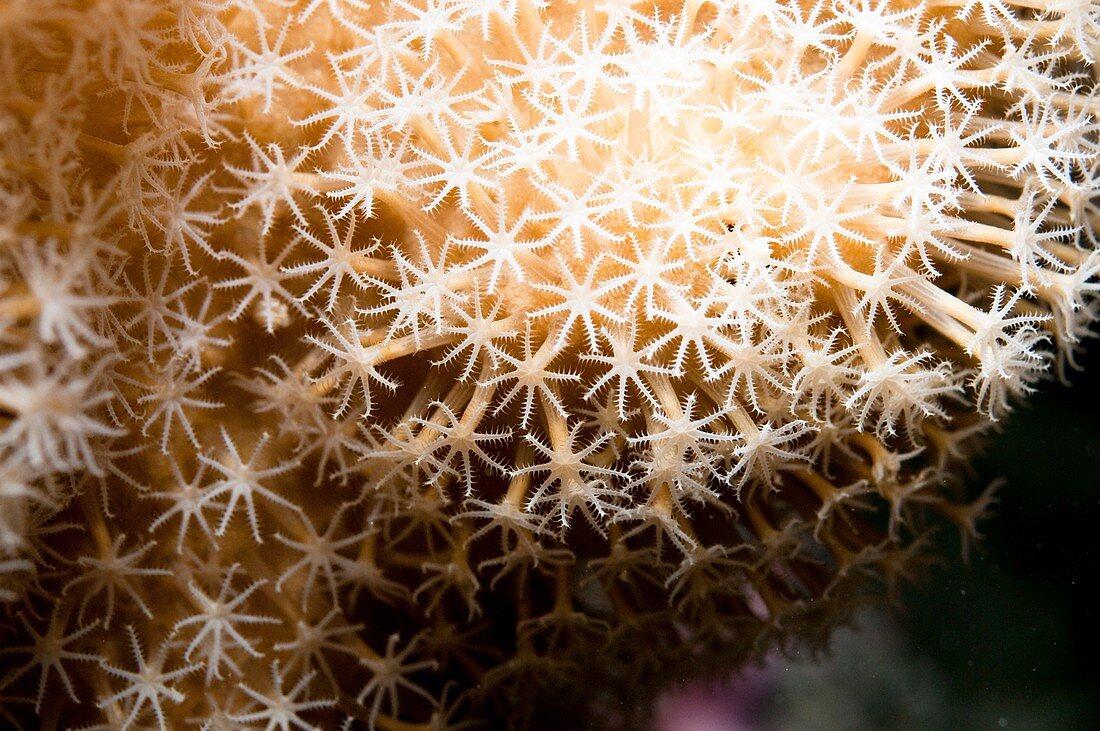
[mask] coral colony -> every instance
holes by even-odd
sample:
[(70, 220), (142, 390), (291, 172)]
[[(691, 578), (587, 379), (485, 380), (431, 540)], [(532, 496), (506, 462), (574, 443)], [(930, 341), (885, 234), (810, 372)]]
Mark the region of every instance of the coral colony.
[(664, 681), (741, 665), (792, 642), (819, 644), (865, 600), (894, 591), (921, 563), (929, 530), (954, 524), (967, 544), (988, 501), (954, 477), (971, 440), (1047, 374), (1070, 364), (1098, 311), (1098, 97), (1094, 94), (1100, 11), (1095, 0), (689, 0), (682, 2), (498, 0), (0, 0), (0, 713), (6, 726), (93, 729), (439, 729), (471, 723), (562, 726), (644, 710)]

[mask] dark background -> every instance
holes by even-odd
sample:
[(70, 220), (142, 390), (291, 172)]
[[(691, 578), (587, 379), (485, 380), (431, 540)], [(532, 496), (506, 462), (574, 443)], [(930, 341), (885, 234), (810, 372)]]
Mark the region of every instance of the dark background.
[(1070, 386), (1051, 381), (1007, 419), (1002, 432), (991, 436), (983, 452), (972, 461), (978, 486), (999, 477), (1005, 478), (994, 513), (981, 525), (985, 541), (967, 566), (957, 559), (932, 572), (926, 585), (908, 590), (904, 612), (894, 613), (916, 651), (932, 659), (946, 682), (947, 728), (1100, 729), (1100, 605), (1094, 597), (1100, 594), (1100, 343), (1093, 341), (1079, 360), (1082, 370), (1068, 373)]
[(930, 552), (943, 560), (906, 591), (899, 606), (863, 611), (852, 627), (835, 633), (826, 658), (774, 654), (763, 668), (748, 668), (721, 682), (675, 686), (659, 706), (656, 730), (665, 731), (1074, 731), (1100, 730), (1100, 602), (1090, 597), (1100, 594), (1100, 340), (1078, 358), (1081, 370), (1068, 372), (1069, 385), (1050, 380), (1006, 418), (969, 464), (969, 493), (976, 496), (993, 480), (1004, 479), (994, 509), (980, 525), (984, 538), (964, 563), (957, 534), (940, 530)]

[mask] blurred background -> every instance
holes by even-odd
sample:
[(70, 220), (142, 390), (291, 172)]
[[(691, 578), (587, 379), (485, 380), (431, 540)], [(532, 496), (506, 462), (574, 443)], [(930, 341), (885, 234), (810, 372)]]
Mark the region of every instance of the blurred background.
[(1082, 370), (1069, 372), (1070, 386), (1049, 381), (1008, 419), (1000, 433), (991, 435), (984, 451), (971, 462), (973, 495), (996, 478), (1005, 478), (994, 513), (981, 526), (985, 539), (966, 565), (959, 555), (958, 538), (941, 530), (936, 551), (945, 561), (905, 593), (903, 607), (863, 612), (854, 630), (843, 630), (834, 639), (830, 657), (774, 657), (767, 665), (706, 686), (682, 686), (661, 702), (657, 731), (775, 731), (952, 730), (1089, 731), (1100, 728), (1100, 606), (1093, 597), (1100, 594), (1100, 344), (1095, 343), (1079, 360)]

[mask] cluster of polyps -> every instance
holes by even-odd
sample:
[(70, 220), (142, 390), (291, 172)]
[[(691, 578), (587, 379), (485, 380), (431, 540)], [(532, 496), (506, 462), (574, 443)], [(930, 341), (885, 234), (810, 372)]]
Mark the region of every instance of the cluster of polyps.
[[(587, 707), (689, 666), (739, 663), (792, 635), (822, 638), (875, 578), (891, 586), (913, 566), (929, 521), (944, 516), (970, 537), (986, 497), (969, 504), (948, 478), (966, 439), (1073, 351), (1097, 314), (1097, 102), (1093, 92), (1100, 10), (1093, 2), (626, 2), (275, 0), (0, 0), (0, 595), (14, 611), (0, 685), (15, 719), (22, 698), (56, 722), (79, 722), (95, 707), (109, 727), (336, 724), (341, 715), (384, 729), (480, 714), (534, 713), (537, 700)], [(60, 681), (73, 704), (41, 705)]]

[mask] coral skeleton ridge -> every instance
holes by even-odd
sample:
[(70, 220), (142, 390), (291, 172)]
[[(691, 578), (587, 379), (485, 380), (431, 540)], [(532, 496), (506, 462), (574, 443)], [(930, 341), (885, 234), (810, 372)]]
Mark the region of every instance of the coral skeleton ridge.
[(958, 473), (972, 442), (1044, 377), (1068, 367), (1097, 316), (1100, 5), (1093, 0), (688, 0), (684, 2), (491, 0), (0, 0), (0, 725), (93, 729), (443, 729), (477, 723), (562, 727), (592, 714), (628, 725), (667, 679), (741, 665), (795, 641), (818, 645), (862, 603), (892, 592), (924, 564), (928, 532), (954, 526), (968, 547), (991, 495), (974, 496)]

